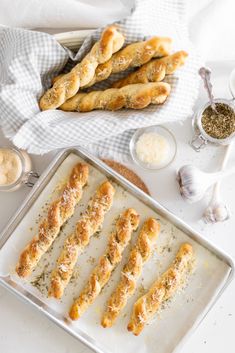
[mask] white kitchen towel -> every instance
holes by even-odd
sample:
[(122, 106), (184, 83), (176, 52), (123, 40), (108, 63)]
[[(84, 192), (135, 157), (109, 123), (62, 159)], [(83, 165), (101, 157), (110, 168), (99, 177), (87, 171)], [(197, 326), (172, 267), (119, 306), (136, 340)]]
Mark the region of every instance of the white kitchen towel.
[(127, 16), (130, 12), (131, 7), (133, 6), (134, 0), (49, 0), (51, 1), (44, 0), (0, 0), (0, 23), (7, 26), (27, 28), (55, 29), (60, 28), (84, 28), (97, 28), (105, 25), (108, 23), (119, 20)]
[(235, 60), (235, 49), (233, 45), (235, 41), (235, 24), (234, 20), (235, 8), (235, 1), (233, 0), (189, 0), (188, 23), (190, 38), (198, 51), (200, 51), (201, 56), (207, 60), (205, 61), (216, 61)]
[[(183, 120), (192, 114), (192, 108), (197, 96), (199, 80), (197, 72), (200, 64), (200, 59), (189, 41), (185, 16), (186, 6), (186, 0), (137, 0), (132, 14), (124, 20), (120, 21), (119, 25), (126, 38), (126, 43), (144, 39), (154, 35), (169, 36), (173, 39), (173, 47), (174, 51), (182, 49), (188, 51), (189, 55), (186, 65), (175, 74), (166, 78), (172, 88), (170, 96), (165, 104), (157, 107), (153, 105), (141, 111), (123, 110), (117, 112), (95, 111), (88, 113), (65, 113), (60, 110), (40, 112), (37, 102), (44, 90), (50, 86), (51, 78), (59, 73), (64, 68), (65, 73), (71, 66), (71, 62), (80, 60), (100, 36), (101, 29), (96, 31), (91, 38), (88, 38), (75, 56), (67, 50), (60, 46), (53, 37), (47, 34), (14, 28), (2, 28), (0, 35), (0, 123), (6, 136), (12, 139), (13, 143), (20, 148), (27, 149), (30, 153), (42, 154), (57, 148), (63, 148), (76, 145), (87, 145), (94, 142), (93, 150), (103, 152), (109, 148), (109, 156), (120, 157), (120, 151), (126, 151), (128, 132), (123, 134), (123, 140), (120, 134), (127, 130), (172, 121)], [(122, 73), (114, 75), (108, 80), (99, 84), (101, 88), (109, 87), (109, 83), (124, 75)]]

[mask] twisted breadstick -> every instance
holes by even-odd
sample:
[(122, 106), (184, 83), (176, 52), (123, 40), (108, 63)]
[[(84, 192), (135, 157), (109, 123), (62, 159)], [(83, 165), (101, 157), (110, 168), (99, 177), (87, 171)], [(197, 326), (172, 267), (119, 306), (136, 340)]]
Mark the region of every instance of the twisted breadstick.
[(89, 83), (84, 86), (84, 88), (89, 87), (93, 85), (98, 82), (102, 81), (108, 78), (111, 74), (120, 72), (130, 68), (141, 66), (149, 61), (153, 58), (158, 57), (169, 55), (171, 47), (171, 39), (162, 37), (153, 37), (148, 40), (142, 42), (138, 42), (128, 45), (117, 53), (112, 56), (108, 61), (98, 66), (95, 71), (93, 78)]
[(123, 270), (120, 281), (118, 285), (112, 294), (107, 303), (107, 307), (105, 312), (102, 318), (101, 323), (103, 327), (111, 327), (115, 322), (115, 321), (120, 314), (121, 310), (125, 307), (128, 300), (134, 293), (137, 285), (137, 281), (141, 274), (144, 263), (147, 262), (151, 255), (151, 249), (157, 238), (160, 230), (160, 226), (158, 222), (153, 218), (149, 218), (144, 224), (140, 232), (135, 246), (130, 253), (129, 258)]
[(88, 112), (97, 109), (109, 110), (113, 111), (118, 110), (122, 108), (142, 109), (151, 104), (161, 104), (165, 101), (168, 96), (170, 92), (170, 85), (166, 83), (162, 82), (156, 83), (138, 84), (130, 85), (126, 86), (119, 89), (112, 88), (104, 91), (93, 91), (89, 93), (79, 93), (64, 103), (60, 108), (65, 111), (73, 111)]
[(82, 87), (89, 83), (92, 79), (95, 73), (95, 70), (98, 65), (105, 62), (111, 58), (112, 54), (119, 50), (123, 46), (124, 40), (123, 35), (119, 32), (115, 26), (111, 26), (106, 28), (102, 34), (101, 39), (95, 43), (90, 52), (84, 57), (82, 61), (75, 66), (69, 73), (64, 75), (57, 80), (53, 85), (53, 87), (46, 91), (41, 98), (39, 103), (41, 110), (54, 109), (58, 107), (62, 104), (68, 99), (76, 94), (80, 86)]
[(26, 277), (30, 275), (42, 256), (49, 248), (59, 233), (62, 225), (73, 215), (75, 207), (82, 197), (82, 189), (86, 183), (88, 178), (88, 166), (79, 162), (73, 169), (61, 196), (49, 206), (48, 215), (39, 225), (39, 232), (26, 247), (21, 254), (16, 269), (17, 274), (21, 277)]
[(143, 296), (137, 300), (133, 307), (131, 318), (127, 328), (128, 330), (133, 332), (134, 335), (139, 335), (143, 329), (146, 323), (147, 324), (160, 307), (162, 303), (173, 296), (177, 290), (183, 286), (187, 277), (187, 275), (190, 271), (192, 266), (193, 254), (193, 250), (191, 245), (184, 243), (180, 248), (178, 252), (174, 261), (170, 267), (152, 286), (148, 292)]
[(180, 51), (171, 55), (164, 57), (160, 59), (156, 59), (152, 60), (141, 67), (136, 71), (130, 74), (126, 77), (115, 82), (112, 87), (116, 88), (120, 88), (127, 85), (131, 84), (140, 83), (157, 82), (162, 81), (165, 77), (165, 75), (173, 74), (177, 69), (185, 63), (185, 60), (188, 55), (185, 51)]
[(135, 210), (130, 208), (123, 212), (120, 216), (116, 223), (115, 231), (110, 235), (109, 241), (104, 255), (100, 259), (98, 265), (95, 267), (90, 276), (87, 283), (79, 296), (74, 302), (70, 310), (69, 316), (72, 320), (76, 320), (81, 317), (81, 316), (94, 301), (110, 278), (112, 272), (117, 265), (122, 259), (122, 254), (125, 248), (129, 242), (131, 238), (132, 232), (137, 229), (139, 222), (139, 216)]
[(91, 236), (99, 229), (101, 228), (105, 214), (110, 208), (112, 204), (115, 191), (111, 183), (105, 180), (98, 188), (90, 201), (86, 210), (79, 221), (77, 222), (75, 232), (70, 235), (65, 241), (62, 251), (57, 261), (57, 264), (51, 275), (51, 281), (48, 295), (58, 299), (62, 297), (64, 291), (71, 278), (74, 267), (76, 263), (79, 252), (85, 248), (88, 244)]

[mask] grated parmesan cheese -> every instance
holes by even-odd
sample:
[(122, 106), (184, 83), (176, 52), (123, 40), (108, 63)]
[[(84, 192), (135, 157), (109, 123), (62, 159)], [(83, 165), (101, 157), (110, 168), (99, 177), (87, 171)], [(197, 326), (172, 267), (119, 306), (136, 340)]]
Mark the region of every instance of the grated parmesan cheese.
[(137, 142), (135, 147), (137, 156), (139, 160), (148, 165), (154, 167), (159, 167), (164, 164), (165, 164), (168, 159), (169, 159), (170, 151), (170, 147), (168, 142), (165, 137), (162, 136), (155, 132), (151, 132), (147, 133), (143, 133), (139, 138)]
[(66, 265), (64, 264), (60, 264), (58, 267), (60, 271), (61, 271), (65, 273), (69, 270), (68, 269)]

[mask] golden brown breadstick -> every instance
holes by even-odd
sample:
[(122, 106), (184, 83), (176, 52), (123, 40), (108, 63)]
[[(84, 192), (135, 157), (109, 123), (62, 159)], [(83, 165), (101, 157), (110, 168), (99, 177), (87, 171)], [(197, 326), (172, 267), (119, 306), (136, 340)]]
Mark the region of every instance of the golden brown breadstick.
[(126, 47), (115, 54), (106, 62), (98, 66), (95, 71), (93, 78), (89, 83), (84, 86), (84, 88), (89, 87), (93, 85), (98, 82), (102, 81), (108, 78), (111, 74), (120, 72), (130, 68), (141, 66), (149, 61), (153, 58), (169, 55), (171, 47), (171, 39), (163, 37), (153, 37), (148, 40), (140, 42), (133, 43), (126, 46)]
[(137, 281), (141, 274), (144, 263), (147, 262), (151, 255), (151, 250), (153, 245), (157, 239), (160, 229), (160, 224), (153, 218), (149, 218), (144, 224), (138, 236), (136, 244), (130, 253), (129, 258), (122, 272), (120, 281), (118, 285), (108, 300), (106, 310), (102, 318), (101, 323), (103, 327), (111, 327), (115, 322), (117, 318), (120, 314), (122, 309), (125, 307), (128, 300), (134, 293), (137, 285)]
[(111, 207), (113, 200), (115, 189), (109, 181), (104, 181), (98, 188), (90, 201), (86, 210), (79, 221), (77, 222), (75, 230), (65, 241), (62, 251), (57, 261), (56, 269), (52, 270), (50, 287), (48, 293), (48, 295), (58, 299), (62, 297), (65, 289), (71, 278), (79, 253), (88, 245), (91, 236), (101, 228), (105, 215)]
[(53, 84), (61, 78), (61, 77), (65, 75), (66, 74), (60, 74), (52, 78), (52, 85), (55, 85)]
[(82, 197), (82, 190), (88, 179), (88, 167), (86, 164), (78, 163), (73, 169), (61, 196), (49, 206), (47, 218), (43, 219), (39, 226), (39, 232), (26, 247), (21, 254), (16, 269), (17, 274), (21, 277), (26, 277), (30, 275), (42, 256), (49, 248), (59, 233), (62, 225), (73, 215), (75, 207)]
[(139, 335), (145, 326), (150, 320), (161, 306), (163, 302), (172, 297), (178, 289), (182, 287), (185, 283), (188, 274), (192, 268), (193, 254), (193, 249), (191, 245), (184, 243), (180, 248), (178, 252), (174, 261), (170, 267), (152, 286), (148, 292), (137, 300), (133, 307), (131, 318), (127, 328), (128, 330), (133, 332), (134, 335)]
[(126, 86), (119, 89), (112, 88), (104, 91), (93, 91), (89, 93), (79, 93), (70, 99), (65, 102), (60, 108), (65, 111), (73, 111), (88, 112), (97, 109), (109, 110), (113, 111), (118, 110), (122, 108), (139, 109), (143, 109), (150, 104), (162, 104), (166, 99), (170, 93), (170, 85), (166, 83), (162, 82), (156, 83), (138, 84), (130, 85)]
[(112, 272), (117, 265), (122, 259), (122, 254), (125, 248), (129, 242), (131, 238), (132, 232), (137, 229), (139, 222), (139, 216), (135, 210), (130, 208), (123, 212), (120, 216), (116, 223), (115, 230), (111, 235), (109, 239), (107, 247), (104, 255), (100, 259), (98, 265), (95, 267), (90, 276), (87, 283), (79, 296), (74, 302), (70, 310), (69, 315), (72, 320), (76, 320), (81, 317), (81, 316), (94, 301), (110, 278)]
[(53, 87), (46, 91), (40, 100), (39, 105), (42, 110), (54, 109), (58, 107), (62, 104), (68, 99), (75, 95), (79, 89), (87, 84), (93, 79), (95, 72), (96, 67), (100, 64), (105, 62), (111, 58), (112, 54), (119, 50), (123, 46), (124, 40), (123, 35), (119, 32), (115, 26), (110, 26), (104, 30), (99, 41), (95, 43), (90, 52), (83, 58), (81, 62), (76, 65), (70, 72), (64, 75), (54, 82)]
[(164, 57), (160, 59), (156, 59), (152, 60), (141, 67), (136, 71), (130, 74), (126, 77), (115, 82), (112, 87), (116, 88), (120, 88), (130, 84), (140, 83), (157, 82), (162, 81), (166, 75), (172, 74), (180, 67), (185, 63), (185, 60), (188, 55), (185, 51), (180, 51), (171, 55)]

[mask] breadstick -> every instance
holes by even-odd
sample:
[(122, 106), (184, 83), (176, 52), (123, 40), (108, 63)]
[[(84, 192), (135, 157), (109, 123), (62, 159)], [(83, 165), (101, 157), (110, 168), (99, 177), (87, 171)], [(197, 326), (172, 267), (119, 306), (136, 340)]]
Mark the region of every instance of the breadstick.
[(122, 309), (126, 306), (128, 299), (132, 296), (135, 291), (137, 285), (137, 281), (141, 274), (144, 263), (147, 262), (151, 255), (151, 249), (157, 238), (160, 230), (160, 224), (153, 218), (149, 218), (144, 224), (139, 234), (136, 244), (130, 253), (129, 258), (122, 272), (120, 281), (118, 285), (108, 300), (106, 310), (102, 318), (101, 323), (103, 327), (111, 327), (115, 322), (117, 318), (120, 314)]
[(68, 73), (59, 78), (53, 85), (53, 87), (46, 91), (40, 100), (39, 105), (42, 110), (54, 109), (58, 107), (62, 104), (68, 99), (75, 95), (79, 89), (87, 84), (92, 80), (95, 73), (95, 70), (98, 65), (105, 62), (111, 58), (112, 54), (119, 50), (123, 46), (124, 40), (123, 35), (119, 32), (115, 26), (110, 26), (104, 30), (99, 41), (95, 43), (91, 50), (83, 59), (83, 60), (79, 63)]
[(154, 315), (160, 307), (162, 303), (173, 296), (177, 290), (181, 288), (185, 283), (187, 276), (190, 271), (192, 267), (193, 255), (193, 249), (191, 245), (184, 243), (180, 248), (178, 252), (174, 261), (170, 267), (152, 286), (148, 292), (137, 300), (133, 307), (131, 318), (127, 328), (128, 330), (133, 332), (134, 335), (139, 335), (145, 326), (150, 320)]
[(21, 277), (25, 277), (29, 276), (43, 255), (49, 248), (59, 233), (62, 225), (73, 215), (75, 207), (82, 197), (82, 190), (87, 181), (89, 172), (87, 164), (78, 163), (73, 169), (66, 185), (64, 188), (61, 196), (49, 206), (47, 218), (43, 219), (39, 226), (39, 232), (26, 247), (21, 254), (16, 269), (17, 274)]
[(52, 78), (52, 81), (51, 82), (53, 86), (55, 82), (59, 80), (59, 79), (65, 75), (66, 74), (61, 73), (63, 74), (60, 74)]
[(117, 265), (122, 259), (122, 254), (125, 248), (129, 242), (131, 238), (132, 232), (137, 229), (139, 222), (139, 216), (135, 210), (130, 208), (123, 212), (120, 216), (116, 223), (115, 231), (111, 233), (105, 253), (100, 259), (98, 265), (95, 267), (90, 276), (87, 283), (79, 296), (74, 302), (70, 310), (69, 315), (72, 320), (77, 320), (87, 309), (95, 300), (100, 293), (102, 289), (109, 280), (112, 272)]
[(63, 248), (59, 257), (55, 268), (52, 272), (50, 286), (48, 293), (49, 296), (52, 296), (57, 299), (61, 298), (67, 285), (69, 282), (79, 254), (88, 244), (91, 236), (101, 228), (105, 215), (111, 207), (115, 191), (112, 185), (109, 181), (104, 181), (98, 188), (90, 201), (86, 210), (83, 214), (81, 218), (77, 223), (74, 233), (68, 236), (64, 243)]
[(188, 55), (185, 51), (180, 51), (171, 55), (164, 57), (160, 59), (156, 59), (152, 60), (141, 67), (136, 71), (130, 74), (126, 77), (115, 82), (112, 87), (116, 88), (120, 88), (127, 85), (132, 84), (139, 83), (158, 82), (164, 79), (166, 75), (172, 74), (181, 66), (185, 63), (185, 60)]
[(112, 56), (108, 61), (104, 63), (99, 65), (96, 69), (93, 78), (89, 83), (84, 86), (84, 88), (89, 87), (93, 85), (98, 82), (102, 81), (108, 78), (111, 74), (121, 72), (129, 68), (137, 67), (142, 65), (148, 62), (153, 58), (169, 55), (171, 47), (171, 39), (163, 37), (153, 37), (148, 40), (140, 42), (133, 43), (129, 45)]
[(122, 108), (142, 109), (151, 104), (162, 104), (166, 99), (170, 93), (170, 85), (166, 83), (162, 82), (156, 83), (138, 84), (130, 85), (126, 86), (119, 89), (114, 88), (108, 89), (104, 91), (93, 91), (89, 93), (79, 93), (64, 103), (60, 108), (65, 111), (73, 111), (88, 112), (97, 109), (109, 110), (113, 111), (118, 110)]

